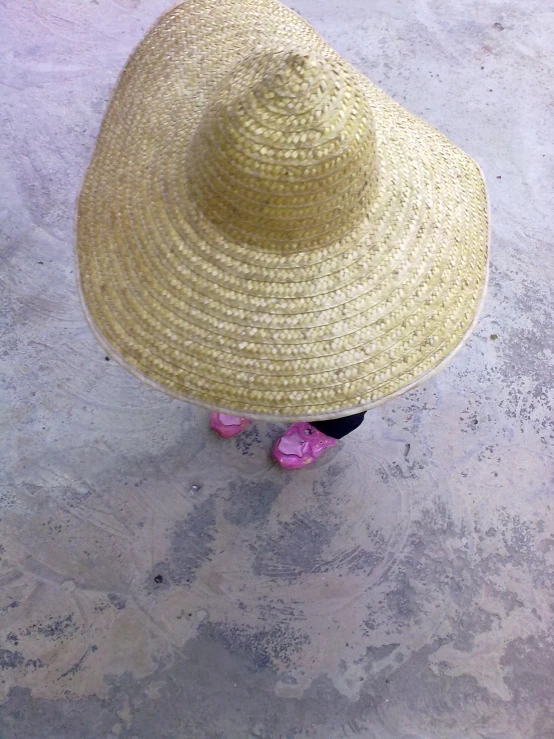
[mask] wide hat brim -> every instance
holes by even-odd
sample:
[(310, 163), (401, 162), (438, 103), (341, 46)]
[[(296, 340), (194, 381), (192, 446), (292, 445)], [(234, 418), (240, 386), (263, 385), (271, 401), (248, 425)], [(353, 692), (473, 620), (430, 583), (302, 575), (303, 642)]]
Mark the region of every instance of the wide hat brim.
[(294, 47), (341, 59), (300, 16), (273, 0), (190, 0), (164, 15), (143, 40), (124, 69), (111, 100), (79, 198), (76, 227), (76, 252), (80, 291), (89, 325), (107, 353), (142, 380), (173, 397), (229, 413), (270, 420), (319, 420), (352, 414), (373, 407), (421, 383), (451, 359), (471, 333), (486, 291), (488, 264), (488, 216), (485, 186), (480, 167), (442, 135), (397, 104), (359, 72), (350, 70), (366, 94), (373, 115), (379, 162), (378, 190), (363, 221), (346, 237), (324, 247), (285, 254), (227, 238), (200, 213), (185, 189), (170, 186), (173, 180), (184, 176), (177, 166), (214, 92), (239, 61), (263, 48)]

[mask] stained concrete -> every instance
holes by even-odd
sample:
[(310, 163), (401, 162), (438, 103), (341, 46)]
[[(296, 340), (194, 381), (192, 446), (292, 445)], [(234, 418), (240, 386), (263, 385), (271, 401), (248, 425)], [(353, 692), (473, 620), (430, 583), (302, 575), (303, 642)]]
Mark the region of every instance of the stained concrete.
[(167, 3), (163, 0), (6, 0), (0, 2), (1, 190), (0, 435), (0, 736), (4, 739), (277, 739), (281, 737), (396, 739), (552, 739), (554, 735), (554, 531), (552, 217), (554, 203), (552, 69), (553, 7), (543, 0), (336, 0), (295, 0), (295, 6), (342, 53), (402, 103), (434, 124), (481, 162), (489, 183), (493, 220), (493, 265), (490, 298), (475, 336), (449, 369), (420, 389), (368, 414), (365, 425), (316, 467), (294, 474), (279, 471), (268, 462), (268, 449), (281, 427), (259, 424), (234, 441), (223, 443), (207, 433), (207, 414), (143, 387), (105, 357), (88, 332), (77, 301), (72, 256), (72, 221), (75, 198), (111, 88), (128, 54)]

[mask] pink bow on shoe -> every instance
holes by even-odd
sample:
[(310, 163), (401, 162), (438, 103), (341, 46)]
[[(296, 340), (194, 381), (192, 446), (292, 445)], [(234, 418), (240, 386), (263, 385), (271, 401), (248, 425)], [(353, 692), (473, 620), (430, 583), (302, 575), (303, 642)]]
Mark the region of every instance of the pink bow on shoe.
[(210, 428), (220, 436), (223, 438), (230, 438), (242, 432), (251, 422), (249, 419), (216, 412), (212, 412), (210, 416)]

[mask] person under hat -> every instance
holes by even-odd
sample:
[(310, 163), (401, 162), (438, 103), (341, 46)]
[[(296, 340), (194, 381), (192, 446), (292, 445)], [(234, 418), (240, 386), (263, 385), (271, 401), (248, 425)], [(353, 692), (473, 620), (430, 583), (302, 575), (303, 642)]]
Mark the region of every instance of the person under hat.
[(476, 163), (438, 132), (399, 105), (342, 58), (296, 13), (273, 0), (188, 0), (162, 16), (131, 56), (113, 93), (79, 197), (76, 222), (76, 250), (80, 295), (90, 327), (106, 352), (137, 377), (169, 395), (211, 409), (210, 427), (227, 439), (256, 419), (295, 422), (274, 445), (273, 458), (286, 469), (305, 466), (361, 423), (366, 411), (419, 385), (445, 365), (467, 340), (474, 326), (486, 291), (488, 268), (488, 212), (484, 179)]

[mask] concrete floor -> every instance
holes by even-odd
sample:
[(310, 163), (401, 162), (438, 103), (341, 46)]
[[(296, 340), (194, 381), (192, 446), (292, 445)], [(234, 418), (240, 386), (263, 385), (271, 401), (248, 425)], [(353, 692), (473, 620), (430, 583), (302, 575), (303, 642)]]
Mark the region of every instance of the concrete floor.
[(396, 739), (550, 739), (554, 736), (554, 554), (553, 293), (553, 5), (543, 0), (294, 0), (295, 6), (334, 46), (397, 99), (442, 130), (481, 163), (488, 178), (493, 216), (493, 265), (490, 297), (476, 335), (450, 368), (421, 389), (370, 413), (364, 426), (317, 467), (292, 475), (269, 465), (268, 450), (280, 427), (260, 424), (236, 440), (223, 444), (206, 431), (207, 414), (145, 388), (103, 356), (85, 325), (76, 294), (72, 250), (72, 220), (76, 195), (112, 86), (128, 54), (167, 3), (163, 0), (4, 0), (0, 3), (1, 227), (0, 398), (0, 736), (4, 739), (277, 739), (281, 737)]

